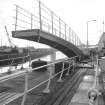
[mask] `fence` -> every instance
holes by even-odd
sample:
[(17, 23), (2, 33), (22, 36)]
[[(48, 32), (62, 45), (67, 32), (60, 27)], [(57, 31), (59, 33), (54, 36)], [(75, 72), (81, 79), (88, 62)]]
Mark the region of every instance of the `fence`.
[[(25, 104), (27, 93), (38, 87), (47, 82), (47, 84), (46, 88), (44, 92), (50, 93), (48, 92), (50, 92), (50, 88), (49, 87), (51, 82), (51, 78), (52, 79), (58, 75), (60, 74), (58, 81), (58, 82), (62, 82), (62, 77), (64, 72), (67, 71), (66, 74), (67, 75), (69, 75), (69, 73), (71, 65), (72, 64), (74, 70), (75, 63), (77, 62), (75, 62), (77, 57), (76, 55), (75, 57), (62, 59), (51, 63), (49, 63), (46, 65), (42, 66), (32, 69), (29, 64), (29, 68), (19, 72), (5, 76), (0, 78), (0, 83), (1, 83), (10, 79), (11, 79), (21, 76), (25, 76), (25, 81), (24, 92), (19, 94), (16, 96), (12, 98), (11, 96), (11, 101), (10, 99), (7, 103), (6, 100), (3, 105), (5, 105), (16, 99), (18, 99), (18, 98), (23, 96), (23, 101), (22, 99), (21, 105), (25, 105)], [(51, 66), (56, 64), (60, 62), (61, 62), (62, 62), (62, 70), (59, 72), (53, 75), (52, 76), (52, 72), (51, 68), (50, 69), (49, 78), (42, 82), (30, 89), (28, 89), (28, 77), (29, 73), (36, 70), (44, 67), (52, 67)], [(65, 68), (65, 63), (67, 63), (68, 61), (68, 66), (69, 67)]]

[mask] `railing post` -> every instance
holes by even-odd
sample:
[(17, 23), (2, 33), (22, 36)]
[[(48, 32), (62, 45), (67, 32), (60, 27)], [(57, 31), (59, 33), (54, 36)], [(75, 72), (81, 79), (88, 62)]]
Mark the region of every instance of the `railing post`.
[(74, 45), (74, 39), (73, 30), (72, 33), (72, 42)]
[(78, 45), (78, 36), (77, 38), (77, 47)]
[(53, 33), (53, 12), (51, 10), (51, 18), (52, 30), (52, 35)]
[(31, 58), (29, 54), (28, 53), (29, 59), (29, 67), (31, 70)]
[(59, 17), (59, 37), (61, 37), (61, 19)]
[(58, 80), (58, 82), (63, 82), (62, 78), (64, 70), (64, 62), (63, 62), (61, 75), (60, 76)]
[(75, 70), (75, 59), (73, 57), (73, 73)]
[(50, 34), (50, 25), (48, 23), (48, 31)]
[(24, 69), (23, 65), (24, 61), (24, 57), (23, 56), (22, 63), (21, 70)]
[(26, 70), (25, 79), (25, 85), (23, 98), (21, 104), (21, 105), (25, 105), (26, 98), (27, 94), (28, 86), (28, 70)]
[(18, 6), (16, 4), (16, 15), (15, 26), (15, 32), (17, 29), (17, 22), (18, 10)]
[(40, 30), (42, 30), (42, 25), (41, 14), (41, 2), (39, 0), (39, 20), (40, 26)]
[(76, 47), (77, 45), (77, 34), (76, 36)]
[(12, 72), (11, 68), (12, 70), (11, 66), (12, 66), (14, 62), (14, 58), (12, 59), (10, 60), (12, 60), (10, 66), (9, 64), (9, 68), (7, 72), (9, 74), (13, 73)]
[(32, 24), (33, 20), (33, 15), (31, 13), (31, 28), (32, 30), (33, 22)]
[(67, 40), (66, 31), (66, 23), (65, 26), (65, 40)]
[(69, 60), (69, 65), (66, 75), (67, 77), (69, 74), (69, 73), (71, 62)]
[(55, 30), (55, 36), (56, 34), (56, 28)]
[(75, 47), (76, 45), (76, 33), (75, 35)]
[(70, 26), (69, 28), (69, 40), (71, 43), (71, 38), (70, 35), (71, 37), (70, 32)]
[(52, 77), (52, 65), (49, 65), (48, 68), (49, 74), (49, 78), (48, 83), (46, 87), (43, 92), (44, 93), (49, 93), (50, 91), (50, 85)]

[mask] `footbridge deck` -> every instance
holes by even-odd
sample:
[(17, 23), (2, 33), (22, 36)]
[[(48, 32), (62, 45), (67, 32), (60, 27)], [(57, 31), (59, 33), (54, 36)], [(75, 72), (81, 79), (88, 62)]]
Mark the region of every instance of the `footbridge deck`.
[(24, 39), (33, 41), (49, 45), (50, 46), (57, 49), (62, 52), (69, 57), (76, 56), (82, 56), (83, 54), (81, 50), (77, 47), (71, 43), (61, 38), (59, 38), (59, 37), (49, 33), (41, 30), (39, 29), (33, 29), (31, 30), (27, 30), (17, 31), (13, 31), (12, 33), (13, 37)]
[(79, 38), (73, 30), (59, 17), (49, 9), (42, 3), (39, 0), (38, 5), (38, 9), (36, 5), (36, 7), (38, 11), (35, 11), (35, 14), (30, 13), (30, 12), (17, 5), (16, 6), (16, 16), (12, 17), (15, 19), (15, 29), (12, 33), (12, 36), (16, 38), (19, 38), (34, 41), (41, 43), (46, 44), (50, 46), (59, 50), (69, 57), (78, 56), (83, 56), (82, 50), (79, 49), (82, 47), (82, 44)]

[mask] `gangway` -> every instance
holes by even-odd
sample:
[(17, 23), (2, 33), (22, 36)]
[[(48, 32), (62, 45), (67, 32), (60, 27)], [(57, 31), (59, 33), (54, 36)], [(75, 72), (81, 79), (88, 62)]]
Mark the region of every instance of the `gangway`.
[[(46, 44), (62, 52), (69, 57), (57, 61), (51, 62), (46, 65), (42, 66), (32, 69), (30, 66), (30, 60), (29, 63), (29, 68), (23, 70), (17, 73), (13, 74), (0, 78), (0, 83), (8, 80), (12, 78), (12, 79), (17, 77), (24, 76), (24, 88), (23, 92), (19, 93), (11, 93), (13, 95), (13, 99), (11, 96), (11, 101), (10, 98), (8, 95), (9, 99), (7, 100), (8, 101), (4, 100), (3, 105), (6, 104), (4, 105), (8, 104), (14, 100), (19, 98), (22, 97), (21, 105), (25, 105), (26, 100), (27, 102), (27, 97), (28, 93), (35, 89), (43, 84), (47, 85), (46, 86), (45, 90), (42, 92), (48, 93), (50, 92), (50, 88), (51, 82), (52, 79), (58, 77), (57, 84), (58, 82), (62, 83), (63, 81), (64, 75), (65, 75), (69, 77), (73, 77), (72, 79), (68, 81), (68, 83), (64, 86), (67, 88), (66, 92), (64, 87), (57, 95), (61, 96), (60, 94), (62, 93), (63, 95), (63, 99), (62, 97), (58, 98), (56, 95), (55, 101), (56, 99), (56, 101), (55, 105), (57, 105), (57, 103), (65, 98), (64, 95), (68, 93), (72, 88), (72, 91), (74, 86), (78, 80), (78, 85), (80, 81), (79, 77), (83, 76), (86, 71), (87, 70), (80, 72), (80, 70), (76, 70), (75, 68), (77, 64), (76, 59), (82, 57), (83, 57), (83, 53), (80, 49), (82, 45), (81, 41), (80, 40), (74, 31), (59, 17), (49, 9), (42, 3), (39, 0), (38, 3), (38, 16), (37, 14), (35, 15), (29, 12), (21, 7), (17, 5), (16, 6), (16, 16), (14, 16), (15, 22), (15, 29), (12, 33), (13, 37), (24, 39)], [(38, 84), (39, 78), (37, 81), (37, 79), (30, 84), (34, 84), (35, 81), (37, 84), (30, 88), (29, 81), (30, 79), (29, 74), (38, 69), (42, 68), (43, 67), (47, 67), (49, 70), (45, 79), (42, 78), (42, 80), (44, 80), (39, 83)], [(52, 69), (51, 67), (58, 63), (61, 63), (62, 65), (59, 72), (58, 72), (53, 75), (52, 73)], [(74, 75), (70, 76), (68, 75), (72, 74)], [(53, 102), (55, 102), (54, 99)], [(11, 94), (9, 93), (6, 94)]]
[(80, 40), (74, 31), (59, 17), (49, 9), (42, 3), (39, 0), (38, 5), (39, 3), (38, 10), (38, 14), (35, 15), (29, 12), (21, 7), (17, 5), (16, 6), (16, 16), (14, 16), (15, 22), (15, 31), (12, 32), (12, 36), (16, 38), (19, 38), (34, 41), (40, 43), (46, 44), (59, 50), (65, 54), (69, 57), (78, 56), (83, 56), (83, 52), (79, 49), (82, 47), (82, 44)]

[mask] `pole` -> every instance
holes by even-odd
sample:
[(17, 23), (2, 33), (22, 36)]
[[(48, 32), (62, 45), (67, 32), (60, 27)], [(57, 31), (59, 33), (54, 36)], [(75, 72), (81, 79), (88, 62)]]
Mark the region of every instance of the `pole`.
[(88, 49), (88, 22), (90, 21), (87, 21), (87, 51)]
[(61, 37), (61, 19), (59, 17), (59, 37)]
[(41, 2), (39, 0), (39, 18), (40, 26), (40, 30), (42, 30), (42, 25), (41, 14)]
[(51, 18), (52, 30), (52, 35), (53, 33), (53, 12), (51, 12)]
[(58, 82), (63, 82), (62, 78), (64, 70), (64, 63), (63, 61), (62, 67), (62, 71), (60, 76), (58, 80)]
[(104, 32), (104, 19), (103, 21), (103, 34)]
[(26, 70), (25, 78), (25, 82), (24, 93), (23, 98), (21, 104), (21, 105), (25, 105), (26, 98), (27, 94), (28, 86), (28, 70)]

